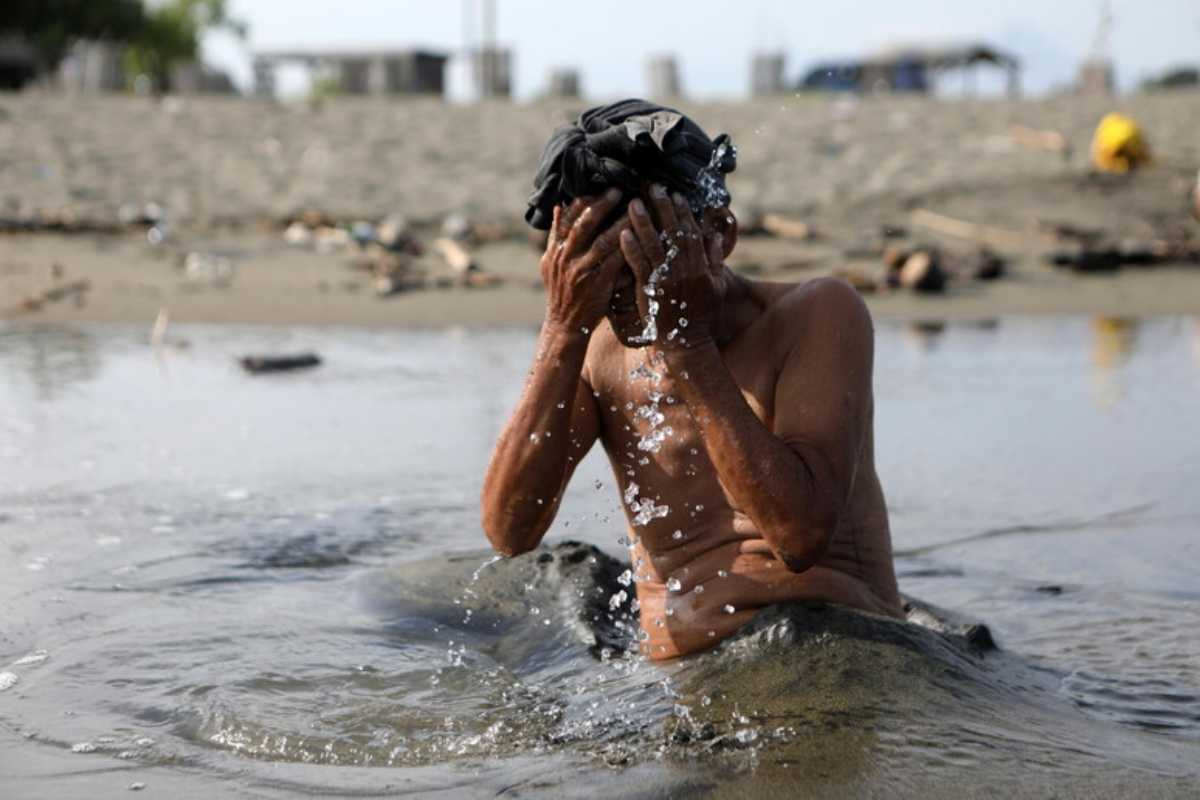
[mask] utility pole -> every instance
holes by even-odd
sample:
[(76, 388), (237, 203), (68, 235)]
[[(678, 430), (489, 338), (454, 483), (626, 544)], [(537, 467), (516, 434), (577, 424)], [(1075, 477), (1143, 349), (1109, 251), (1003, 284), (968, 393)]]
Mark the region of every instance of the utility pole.
[(481, 94), (486, 97), (492, 95), (496, 88), (496, 76), (498, 54), (496, 50), (496, 17), (495, 0), (481, 0), (482, 10), (482, 36), (481, 59), (482, 66), (481, 85)]

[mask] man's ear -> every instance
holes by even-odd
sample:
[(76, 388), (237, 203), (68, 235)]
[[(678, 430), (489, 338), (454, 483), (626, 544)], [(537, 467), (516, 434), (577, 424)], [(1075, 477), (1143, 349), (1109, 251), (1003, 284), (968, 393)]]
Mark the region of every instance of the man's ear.
[(716, 209), (709, 209), (705, 210), (706, 218), (706, 227), (709, 235), (721, 234), (723, 238), (723, 257), (728, 258), (736, 246), (738, 238), (738, 222), (732, 211), (727, 207)]

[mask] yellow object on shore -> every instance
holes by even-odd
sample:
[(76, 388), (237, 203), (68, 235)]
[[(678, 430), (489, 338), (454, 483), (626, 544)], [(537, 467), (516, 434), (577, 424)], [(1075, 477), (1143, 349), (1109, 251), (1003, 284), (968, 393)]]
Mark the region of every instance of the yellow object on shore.
[(1110, 113), (1102, 119), (1097, 128), (1092, 143), (1092, 159), (1095, 167), (1106, 172), (1124, 173), (1143, 165), (1150, 160), (1149, 149), (1145, 141), (1140, 127), (1133, 119), (1118, 113)]

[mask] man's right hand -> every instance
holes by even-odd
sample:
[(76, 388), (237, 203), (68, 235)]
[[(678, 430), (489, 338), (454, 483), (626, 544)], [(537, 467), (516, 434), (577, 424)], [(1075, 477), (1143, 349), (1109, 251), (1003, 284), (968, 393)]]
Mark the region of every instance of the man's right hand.
[(580, 331), (587, 334), (593, 331), (606, 312), (617, 275), (624, 262), (620, 247), (621, 232), (629, 227), (628, 215), (624, 215), (606, 230), (600, 232), (600, 225), (621, 200), (622, 194), (618, 189), (611, 189), (599, 198), (590, 197), (578, 198), (566, 206), (556, 206), (553, 213), (553, 222), (546, 250), (541, 260), (540, 269), (547, 296), (547, 323), (561, 327), (570, 332)]

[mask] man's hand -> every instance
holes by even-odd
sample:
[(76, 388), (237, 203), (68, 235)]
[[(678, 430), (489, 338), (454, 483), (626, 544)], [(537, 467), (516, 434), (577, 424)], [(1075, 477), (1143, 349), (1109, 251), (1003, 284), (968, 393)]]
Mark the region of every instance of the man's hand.
[(620, 234), (621, 250), (636, 279), (638, 304), (643, 316), (655, 316), (658, 331), (657, 346), (664, 350), (692, 348), (714, 342), (725, 293), (722, 235), (705, 236), (686, 201), (678, 193), (671, 198), (662, 186), (656, 185), (649, 189), (655, 218), (639, 198), (631, 202), (628, 216), (632, 230)]
[(547, 324), (590, 334), (604, 315), (611, 297), (616, 276), (624, 261), (620, 248), (620, 234), (630, 224), (623, 218), (601, 234), (599, 227), (608, 214), (617, 206), (622, 196), (619, 190), (611, 189), (599, 198), (578, 198), (566, 207), (556, 206), (553, 213), (553, 223), (546, 250), (541, 260), (540, 269), (547, 296)]

